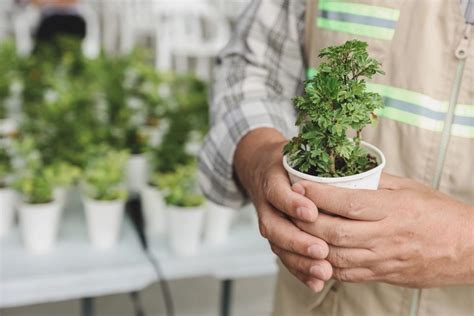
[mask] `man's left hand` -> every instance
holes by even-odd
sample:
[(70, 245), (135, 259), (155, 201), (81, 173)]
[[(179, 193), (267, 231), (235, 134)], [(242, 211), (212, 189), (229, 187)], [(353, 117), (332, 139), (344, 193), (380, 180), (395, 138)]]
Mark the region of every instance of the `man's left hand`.
[(334, 278), (342, 281), (354, 282), (378, 281), (402, 286), (422, 288), (459, 284), (474, 283), (474, 209), (424, 185), (412, 180), (386, 175), (382, 177), (379, 190), (363, 190), (345, 189), (304, 181), (295, 184), (292, 189), (313, 200), (319, 209), (324, 211), (314, 223), (294, 221), (301, 229), (326, 241), (330, 246), (328, 260), (332, 265)]

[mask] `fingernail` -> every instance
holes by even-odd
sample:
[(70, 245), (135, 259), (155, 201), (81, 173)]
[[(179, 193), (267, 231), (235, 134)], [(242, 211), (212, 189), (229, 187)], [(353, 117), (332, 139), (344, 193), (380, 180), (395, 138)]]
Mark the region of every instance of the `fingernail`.
[(309, 221), (313, 221), (316, 219), (315, 212), (305, 207), (299, 207), (296, 209), (296, 213), (298, 217), (304, 220)]
[(295, 183), (294, 185), (293, 183), (292, 190), (295, 192), (302, 195), (305, 195), (305, 190), (303, 186), (299, 183)]
[(315, 276), (320, 277), (322, 273), (321, 274), (321, 269), (320, 267), (315, 265), (316, 266), (312, 266), (309, 271), (311, 275)]
[(313, 245), (308, 248), (308, 252), (309, 256), (313, 257), (314, 258), (321, 258), (323, 256), (323, 252), (320, 246), (318, 245)]

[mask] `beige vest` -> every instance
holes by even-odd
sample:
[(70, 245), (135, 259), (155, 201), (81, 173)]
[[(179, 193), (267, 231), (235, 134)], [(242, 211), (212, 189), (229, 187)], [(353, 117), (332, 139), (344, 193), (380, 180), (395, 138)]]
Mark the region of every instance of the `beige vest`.
[[(306, 15), (305, 49), (308, 57), (309, 75), (319, 65), (317, 55), (320, 49), (328, 46), (341, 44), (350, 39), (358, 39), (368, 42), (370, 54), (382, 62), (386, 75), (373, 78), (368, 88), (379, 93), (385, 98), (386, 107), (379, 114), (380, 119), (378, 125), (364, 130), (362, 138), (382, 149), (387, 159), (386, 172), (414, 179), (433, 186), (457, 199), (469, 204), (474, 203), (474, 26), (469, 28), (465, 22), (458, 0), (353, 0), (349, 1), (309, 0)], [(336, 315), (353, 316), (408, 315), (414, 290), (380, 283), (358, 284), (330, 282), (321, 293), (313, 293), (298, 281), (282, 267), (280, 271), (275, 302), (275, 315)], [(419, 303), (418, 316), (449, 316), (474, 315), (474, 286), (456, 286), (439, 289), (427, 289), (422, 291)]]

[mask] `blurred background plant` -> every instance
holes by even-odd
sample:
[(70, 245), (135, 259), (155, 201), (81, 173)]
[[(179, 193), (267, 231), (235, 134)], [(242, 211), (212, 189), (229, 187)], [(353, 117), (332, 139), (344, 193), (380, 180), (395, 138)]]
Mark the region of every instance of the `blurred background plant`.
[(199, 193), (196, 178), (196, 163), (193, 162), (186, 165), (180, 165), (172, 172), (162, 174), (158, 177), (156, 179), (157, 186), (163, 191), (166, 204), (181, 207), (196, 207), (202, 205), (206, 199)]
[[(24, 139), (31, 139), (31, 149), (40, 154), (42, 163), (55, 177), (55, 186), (65, 186), (73, 183), (82, 169), (91, 168), (91, 159), (96, 163), (96, 154), (91, 154), (93, 148), (98, 148), (104, 143), (113, 153), (126, 151), (130, 154), (147, 154), (150, 159), (152, 173), (174, 172), (178, 166), (191, 164), (208, 128), (207, 97), (207, 86), (205, 82), (191, 75), (181, 75), (170, 73), (158, 73), (150, 64), (152, 56), (144, 49), (136, 49), (127, 55), (113, 56), (102, 54), (97, 59), (89, 59), (83, 56), (79, 48), (80, 40), (60, 36), (52, 45), (39, 45), (33, 54), (26, 58), (16, 57), (15, 47), (10, 41), (0, 45), (0, 69), (15, 80), (21, 101), (21, 111), (18, 133)], [(13, 81), (3, 76), (0, 80), (0, 117), (7, 117), (6, 101), (12, 94)], [(189, 145), (197, 145), (190, 152)]]
[(11, 154), (7, 149), (6, 143), (4, 141), (0, 140), (0, 189), (2, 188), (6, 188), (9, 184), (10, 177), (12, 172), (12, 169)]
[(103, 146), (94, 150), (89, 155), (89, 160), (85, 169), (83, 178), (86, 195), (90, 198), (96, 200), (104, 201), (123, 200), (128, 196), (123, 182), (124, 180), (124, 170), (128, 157), (128, 153), (125, 151), (120, 151), (114, 150), (105, 146)]
[(6, 119), (9, 113), (9, 100), (12, 94), (12, 90), (15, 86), (19, 79), (22, 59), (17, 56), (16, 51), (15, 44), (11, 41), (4, 41), (0, 47), (0, 115), (0, 119)]
[(29, 138), (26, 138), (15, 141), (13, 146), (15, 153), (15, 159), (14, 163), (15, 173), (15, 179), (12, 186), (20, 193), (22, 202), (29, 204), (42, 204), (52, 202), (54, 198), (53, 193), (54, 188), (53, 181), (53, 175), (50, 169), (46, 167), (41, 156), (41, 153), (37, 150), (33, 139)]

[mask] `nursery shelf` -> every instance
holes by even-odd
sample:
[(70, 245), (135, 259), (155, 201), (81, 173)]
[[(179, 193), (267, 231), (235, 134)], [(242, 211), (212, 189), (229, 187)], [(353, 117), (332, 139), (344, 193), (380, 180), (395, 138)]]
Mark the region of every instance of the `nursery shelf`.
[(228, 240), (219, 245), (203, 245), (198, 254), (190, 257), (177, 257), (169, 250), (166, 238), (160, 235), (148, 236), (151, 252), (158, 259), (161, 266), (164, 277), (168, 279), (177, 279), (204, 276), (210, 276), (221, 280), (274, 274), (277, 270), (277, 266), (275, 257), (271, 251), (268, 242), (260, 236), (257, 226), (244, 221), (236, 223), (232, 228)]
[(53, 251), (46, 255), (31, 255), (22, 247), (18, 226), (7, 236), (0, 240), (0, 307), (10, 307), (62, 300), (73, 299), (140, 290), (156, 280), (156, 275), (145, 255), (135, 232), (130, 222), (126, 220), (123, 225), (121, 239), (115, 247), (107, 250), (96, 250), (90, 245), (87, 234), (84, 213), (77, 198), (67, 207), (62, 219), (59, 234), (58, 243)]

